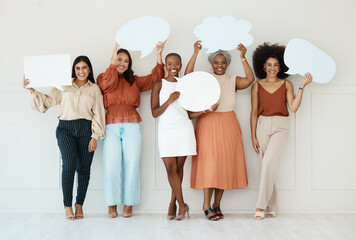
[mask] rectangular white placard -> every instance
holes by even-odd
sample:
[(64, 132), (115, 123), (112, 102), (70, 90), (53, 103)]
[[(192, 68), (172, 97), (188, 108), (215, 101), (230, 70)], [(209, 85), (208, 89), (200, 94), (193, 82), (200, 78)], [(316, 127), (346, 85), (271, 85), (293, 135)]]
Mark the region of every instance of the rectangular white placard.
[(60, 89), (64, 85), (72, 85), (71, 77), (70, 54), (59, 54), (57, 55), (29, 56), (24, 56), (24, 70), (25, 78), (30, 80), (30, 84), (26, 87), (30, 88), (55, 86)]

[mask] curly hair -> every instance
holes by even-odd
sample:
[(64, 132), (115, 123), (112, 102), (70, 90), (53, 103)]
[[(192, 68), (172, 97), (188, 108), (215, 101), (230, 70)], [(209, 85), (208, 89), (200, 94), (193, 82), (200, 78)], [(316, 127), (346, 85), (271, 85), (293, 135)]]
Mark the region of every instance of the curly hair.
[(129, 59), (128, 69), (123, 73), (123, 75), (126, 81), (130, 83), (130, 85), (131, 87), (135, 80), (134, 75), (134, 73), (132, 69), (132, 59), (130, 53), (125, 49), (122, 48), (117, 51), (117, 54), (122, 53), (122, 52), (128, 55)]
[(255, 74), (258, 79), (261, 79), (266, 78), (267, 75), (264, 69), (264, 65), (269, 58), (274, 58), (278, 60), (280, 65), (280, 70), (277, 75), (278, 78), (283, 79), (287, 78), (289, 76), (286, 72), (290, 69), (285, 65), (283, 57), (284, 56), (285, 46), (274, 44), (273, 45), (267, 42), (263, 42), (265, 43), (259, 45), (255, 50), (252, 55), (253, 61), (253, 67)]

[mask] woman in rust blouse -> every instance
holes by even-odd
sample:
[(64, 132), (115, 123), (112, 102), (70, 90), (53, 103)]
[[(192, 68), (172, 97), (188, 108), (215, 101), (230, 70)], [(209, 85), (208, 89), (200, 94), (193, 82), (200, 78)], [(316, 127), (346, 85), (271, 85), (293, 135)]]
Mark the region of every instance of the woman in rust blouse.
[(251, 101), (252, 105), (251, 112), (251, 131), (252, 143), (255, 151), (259, 154), (261, 169), (259, 193), (256, 208), (255, 220), (259, 220), (263, 219), (265, 215), (265, 211), (267, 211), (267, 217), (275, 217), (277, 208), (275, 180), (277, 167), (278, 159), (284, 148), (288, 135), (288, 119), (289, 113), (287, 105), (291, 111), (295, 113), (298, 109), (301, 103), (304, 89), (312, 80), (312, 76), (308, 73), (305, 75), (305, 79), (299, 88), (295, 97), (292, 83), (286, 79), (288, 69), (283, 60), (283, 56), (285, 47), (277, 44), (272, 45), (265, 43), (258, 46), (253, 55), (253, 66), (256, 76), (259, 80), (253, 84), (251, 92)]
[(117, 205), (124, 203), (123, 217), (132, 217), (132, 206), (139, 203), (140, 195), (140, 168), (141, 146), (141, 136), (140, 123), (142, 120), (136, 109), (140, 104), (140, 92), (151, 90), (155, 82), (156, 82), (164, 77), (164, 66), (162, 63), (162, 51), (164, 47), (164, 42), (157, 45), (157, 63), (150, 75), (140, 77), (133, 74), (131, 56), (127, 50), (118, 48), (117, 43), (112, 54), (111, 63), (105, 72), (99, 75), (97, 81), (104, 95), (104, 105), (107, 110), (106, 117), (106, 126), (105, 137), (103, 145), (104, 186), (106, 202), (108, 206), (109, 217), (118, 217)]

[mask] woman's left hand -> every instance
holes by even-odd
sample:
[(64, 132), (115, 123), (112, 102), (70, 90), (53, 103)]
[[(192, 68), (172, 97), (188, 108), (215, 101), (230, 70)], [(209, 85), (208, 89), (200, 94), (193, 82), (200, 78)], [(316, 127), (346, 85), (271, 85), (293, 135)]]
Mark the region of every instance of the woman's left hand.
[(307, 85), (312, 82), (312, 78), (313, 79), (311, 74), (310, 73), (306, 73), (305, 75), (305, 79), (302, 83), (301, 87), (303, 88)]
[(97, 148), (97, 140), (95, 138), (91, 138), (91, 140), (90, 140), (88, 148), (89, 152), (92, 152), (96, 150)]
[(164, 48), (164, 46), (167, 40), (163, 42), (159, 42), (156, 44), (157, 54), (161, 54)]
[(245, 58), (245, 55), (247, 51), (246, 47), (242, 44), (241, 43), (237, 46), (237, 50), (241, 51), (240, 52), (240, 58)]

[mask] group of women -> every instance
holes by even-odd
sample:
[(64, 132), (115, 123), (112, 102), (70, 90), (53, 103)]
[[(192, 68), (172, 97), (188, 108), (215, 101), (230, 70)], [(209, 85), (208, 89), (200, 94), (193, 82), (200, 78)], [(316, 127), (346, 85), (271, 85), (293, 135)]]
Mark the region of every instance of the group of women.
[[(181, 57), (176, 53), (171, 53), (166, 56), (164, 65), (162, 59), (163, 43), (157, 45), (157, 63), (148, 76), (133, 75), (131, 53), (115, 44), (112, 54), (110, 65), (105, 72), (99, 75), (95, 84), (92, 65), (86, 56), (80, 56), (75, 59), (72, 70), (72, 85), (64, 86), (62, 91), (55, 88), (48, 94), (44, 94), (32, 88), (27, 88), (33, 95), (32, 109), (45, 113), (48, 108), (60, 104), (58, 115), (59, 120), (56, 135), (62, 158), (62, 186), (65, 217), (70, 220), (83, 218), (83, 205), (90, 177), (90, 168), (94, 152), (97, 147), (97, 139), (103, 139), (104, 188), (109, 217), (113, 218), (118, 216), (117, 205), (124, 204), (122, 217), (132, 217), (132, 207), (140, 202), (141, 117), (136, 109), (140, 104), (140, 92), (152, 90), (151, 99), (152, 117), (159, 118), (158, 131), (158, 144), (160, 155), (166, 168), (169, 183), (172, 190), (167, 216), (169, 220), (182, 220), (189, 215), (189, 207), (184, 201), (182, 190), (183, 168), (187, 156), (192, 156), (191, 188), (204, 190), (203, 210), (208, 220), (214, 221), (224, 218), (220, 205), (224, 190), (244, 187), (248, 185), (240, 125), (234, 111), (236, 99), (236, 91), (249, 87), (254, 81), (254, 74), (245, 56), (247, 49), (241, 44), (237, 46), (246, 77), (225, 75), (226, 70), (231, 61), (231, 55), (226, 51), (220, 50), (209, 55), (208, 59), (221, 89), (221, 96), (218, 102), (210, 108), (200, 112), (187, 112), (177, 103), (180, 93), (175, 91), (178, 75), (182, 67)], [(259, 154), (261, 167), (260, 187), (256, 209), (255, 219), (263, 219), (266, 213), (268, 217), (275, 217), (277, 209), (275, 179), (278, 159), (286, 141), (288, 133), (288, 106), (292, 112), (296, 112), (301, 103), (304, 87), (312, 81), (311, 75), (307, 73), (295, 98), (292, 82), (286, 80), (288, 67), (283, 62), (284, 46), (263, 43), (253, 52), (253, 69), (258, 80), (253, 84), (251, 89), (251, 136), (254, 149)], [(199, 40), (194, 45), (194, 52), (185, 70), (185, 74), (192, 72), (199, 52), (202, 47)], [(75, 171), (78, 176), (78, 186), (74, 214), (72, 207), (72, 195)], [(26, 88), (29, 82), (24, 75), (22, 87)], [(193, 118), (198, 118), (194, 134)], [(168, 74), (164, 78), (164, 66)], [(214, 193), (213, 205), (210, 204)]]

